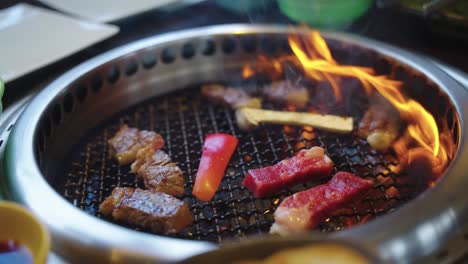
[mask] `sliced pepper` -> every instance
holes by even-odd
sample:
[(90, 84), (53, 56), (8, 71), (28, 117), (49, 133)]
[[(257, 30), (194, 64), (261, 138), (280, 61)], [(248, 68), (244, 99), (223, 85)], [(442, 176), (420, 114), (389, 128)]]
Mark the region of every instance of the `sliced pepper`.
[(238, 143), (238, 139), (231, 135), (222, 133), (215, 133), (207, 136), (205, 140), (202, 152), (202, 155), (196, 177), (192, 194), (199, 199), (206, 202), (210, 201), (213, 197), (218, 188), (225, 173), (226, 168)]

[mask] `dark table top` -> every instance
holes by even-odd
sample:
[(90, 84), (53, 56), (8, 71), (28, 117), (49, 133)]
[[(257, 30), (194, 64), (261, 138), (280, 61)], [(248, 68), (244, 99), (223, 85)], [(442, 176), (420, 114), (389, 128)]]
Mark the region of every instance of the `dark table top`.
[[(280, 23), (287, 24), (292, 22), (280, 12), (274, 1), (264, 0), (262, 8), (247, 14), (237, 14), (224, 9), (217, 5), (215, 1), (209, 0), (171, 12), (154, 10), (129, 18), (120, 21), (112, 22), (120, 27), (120, 32), (116, 35), (57, 62), (18, 79), (7, 84), (3, 102), (7, 106), (32, 89), (44, 86), (47, 83), (71, 68), (86, 60), (111, 49), (136, 40), (166, 32), (209, 25), (236, 23)], [(435, 34), (429, 33), (423, 21), (415, 16), (396, 9), (381, 10), (374, 7), (365, 15), (343, 30), (385, 42), (436, 58), (450, 65), (458, 68), (468, 73), (468, 54), (467, 49), (468, 43), (452, 38), (448, 38)], [(3, 0), (0, 4), (0, 8), (11, 6), (21, 1)], [(44, 7), (40, 2), (32, 0), (22, 2)]]

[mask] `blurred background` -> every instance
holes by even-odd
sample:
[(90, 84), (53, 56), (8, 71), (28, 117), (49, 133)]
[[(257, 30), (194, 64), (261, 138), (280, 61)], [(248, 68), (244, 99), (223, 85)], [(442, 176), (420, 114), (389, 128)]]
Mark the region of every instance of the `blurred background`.
[[(58, 0), (24, 1), (2, 0), (0, 4), (0, 9), (5, 10), (21, 2), (85, 21), (110, 24), (118, 27), (118, 33), (85, 47), (78, 47), (68, 56), (64, 56), (26, 74), (15, 78), (7, 83), (3, 104), (7, 106), (33, 89), (39, 89), (53, 79), (79, 63), (108, 50), (136, 40), (166, 32), (209, 25), (233, 23), (306, 24), (314, 28), (344, 31), (372, 38), (430, 56), (449, 65), (468, 73), (467, 52), (468, 34), (468, 0), (432, 0), (382, 0), (378, 1), (368, 0), (298, 0), (294, 1), (280, 0), (259, 0), (255, 1), (245, 0), (232, 1), (228, 0), (193, 0), (125, 1), (109, 4), (110, 1), (62, 1)], [(48, 39), (58, 45), (67, 45), (66, 38)], [(7, 43), (13, 41), (3, 38), (0, 42)], [(30, 43), (31, 49), (35, 49), (34, 41)]]

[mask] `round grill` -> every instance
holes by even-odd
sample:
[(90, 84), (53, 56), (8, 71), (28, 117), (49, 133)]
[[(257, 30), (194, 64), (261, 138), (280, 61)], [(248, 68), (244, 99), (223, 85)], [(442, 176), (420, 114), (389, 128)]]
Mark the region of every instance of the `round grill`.
[[(10, 180), (18, 191), (15, 195), (39, 214), (50, 227), (59, 243), (57, 247), (78, 259), (83, 252), (93, 252), (104, 261), (115, 247), (138, 255), (166, 260), (176, 260), (208, 249), (207, 245), (197, 240), (219, 242), (268, 232), (277, 206), (288, 195), (325, 182), (313, 182), (282, 191), (272, 197), (256, 200), (241, 184), (248, 169), (269, 166), (292, 156), (301, 149), (322, 146), (335, 164), (334, 171), (347, 171), (375, 181), (374, 189), (361, 201), (350, 204), (319, 225), (315, 230), (325, 233), (345, 229), (339, 236), (361, 239), (382, 247), (391, 236), (409, 234), (408, 230), (424, 217), (416, 219), (409, 214), (398, 214), (404, 207), (425, 205), (424, 198), (431, 206), (443, 203), (427, 193), (442, 191), (447, 175), (430, 192), (424, 191), (435, 182), (424, 175), (416, 178), (391, 171), (399, 163), (393, 152), (378, 153), (355, 134), (339, 135), (305, 127), (261, 125), (256, 131), (244, 132), (237, 127), (232, 109), (207, 102), (199, 94), (199, 85), (216, 82), (253, 91), (273, 81), (266, 76), (256, 76), (246, 80), (241, 77), (242, 66), (247, 63), (254, 64), (258, 53), (273, 57), (291, 53), (287, 45), (287, 28), (227, 26), (180, 33), (142, 41), (101, 56), (76, 68), (56, 81), (33, 101), (14, 130), (7, 151), (7, 168), (13, 175)], [(190, 227), (170, 238), (165, 237), (122, 223), (118, 229), (111, 219), (99, 220), (98, 207), (115, 186), (143, 187), (128, 166), (120, 166), (108, 153), (107, 140), (112, 137), (122, 124), (155, 131), (163, 136), (166, 142), (164, 149), (185, 173), (185, 195), (181, 198), (189, 204), (194, 220)], [(450, 129), (457, 149), (464, 126), (460, 103), (467, 93), (454, 82), (443, 77), (423, 61), (399, 50), (347, 36), (327, 34), (326, 38), (334, 57), (339, 63), (371, 67), (379, 74), (389, 74), (403, 82), (405, 91), (433, 114), (440, 129)], [(205, 136), (214, 132), (225, 132), (238, 137), (239, 143), (214, 200), (208, 203), (197, 201), (191, 194)], [(325, 113), (352, 116), (357, 126), (369, 104), (357, 80), (344, 79), (345, 104), (337, 104), (331, 98), (328, 84), (304, 82), (310, 90), (313, 110)], [(298, 71), (287, 71), (282, 79), (303, 78)], [(263, 108), (283, 110), (287, 108), (267, 101)], [(32, 164), (31, 171), (21, 171), (25, 163), (19, 163), (19, 157)], [(386, 229), (390, 223), (395, 221), (405, 217), (394, 231)], [(82, 240), (83, 233), (94, 239), (92, 243)], [(57, 217), (57, 207), (63, 212)], [(33, 130), (27, 128), (33, 123)]]

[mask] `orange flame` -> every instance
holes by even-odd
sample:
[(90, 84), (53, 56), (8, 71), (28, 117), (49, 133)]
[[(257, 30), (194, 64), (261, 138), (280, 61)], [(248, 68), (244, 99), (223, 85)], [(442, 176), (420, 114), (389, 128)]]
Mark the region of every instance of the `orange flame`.
[(245, 79), (252, 77), (255, 73), (255, 72), (251, 66), (250, 65), (246, 65), (243, 67), (242, 76)]
[[(311, 31), (307, 36), (296, 34), (291, 34), (288, 39), (291, 48), (295, 56), (285, 56), (278, 58), (268, 59), (262, 55), (259, 59), (256, 72), (269, 73), (273, 79), (279, 78), (284, 71), (283, 66), (285, 61), (302, 68), (306, 76), (313, 80), (329, 82), (335, 95), (337, 102), (341, 102), (343, 98), (339, 84), (339, 77), (353, 77), (358, 79), (362, 84), (367, 95), (371, 95), (376, 90), (382, 95), (399, 111), (401, 119), (407, 123), (406, 130), (401, 138), (394, 143), (393, 147), (399, 158), (406, 155), (406, 159), (412, 159), (407, 155), (409, 148), (420, 148), (430, 154), (434, 168), (445, 168), (454, 150), (454, 145), (450, 137), (450, 131), (445, 131), (440, 136), (438, 126), (432, 114), (427, 111), (421, 104), (409, 98), (401, 91), (402, 83), (387, 76), (377, 76), (372, 68), (349, 65), (340, 65), (334, 59), (326, 42), (317, 31)], [(444, 137), (442, 144), (439, 136)], [(251, 73), (244, 68), (244, 71)]]

